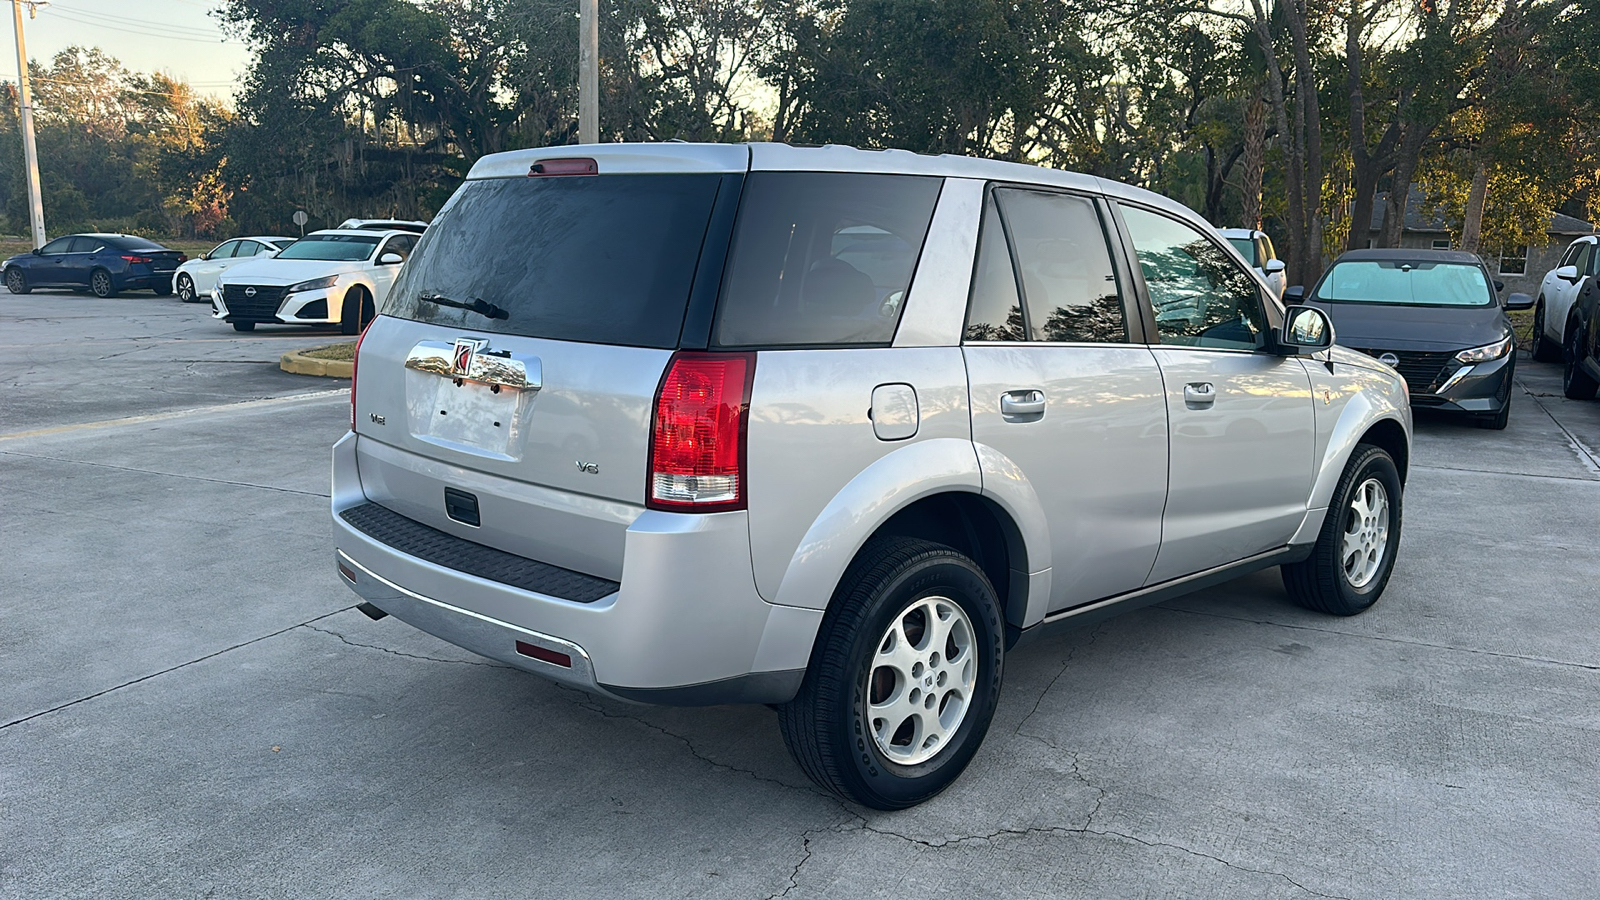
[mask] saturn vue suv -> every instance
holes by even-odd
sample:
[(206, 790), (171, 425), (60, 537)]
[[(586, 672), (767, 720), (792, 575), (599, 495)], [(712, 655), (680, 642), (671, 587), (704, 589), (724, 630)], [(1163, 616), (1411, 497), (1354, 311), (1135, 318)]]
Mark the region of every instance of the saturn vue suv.
[(823, 787), (873, 808), (909, 807), (944, 789), (974, 757), (994, 713), (1008, 650), (1051, 627), (1080, 623), (1277, 566), (1290, 599), (1336, 616), (1360, 613), (1380, 597), (1395, 565), (1412, 428), (1404, 383), (1389, 366), (1338, 346), (1323, 310), (1279, 306), (1252, 267), (1194, 212), (1152, 193), (1092, 177), (997, 161), (844, 148), (669, 143), (526, 150), (483, 157), (431, 225), (359, 344), (350, 433), (333, 448), (332, 516), (337, 570), (374, 619), (388, 614), (487, 657), (606, 696), (657, 704), (769, 703), (798, 765)]

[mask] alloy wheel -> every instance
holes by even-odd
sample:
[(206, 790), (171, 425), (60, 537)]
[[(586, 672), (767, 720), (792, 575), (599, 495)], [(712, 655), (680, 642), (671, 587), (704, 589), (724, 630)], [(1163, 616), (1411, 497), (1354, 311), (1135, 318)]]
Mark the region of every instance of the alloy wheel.
[(177, 292), (179, 300), (185, 303), (189, 303), (195, 301), (195, 292), (193, 282), (187, 275), (179, 276), (177, 283)]
[(890, 623), (878, 643), (871, 665), (866, 700), (866, 717), (877, 749), (887, 760), (906, 767), (928, 761), (945, 748), (972, 706), (979, 666), (974, 627), (968, 615), (956, 601), (942, 596), (921, 597), (900, 612)]
[(1387, 550), (1390, 514), (1388, 493), (1381, 481), (1376, 478), (1368, 478), (1353, 493), (1348, 511), (1340, 557), (1344, 577), (1351, 587), (1359, 590), (1371, 582), (1381, 569)]
[(105, 298), (110, 296), (112, 292), (112, 282), (109, 273), (102, 271), (97, 271), (92, 274), (90, 285), (92, 292), (98, 297)]

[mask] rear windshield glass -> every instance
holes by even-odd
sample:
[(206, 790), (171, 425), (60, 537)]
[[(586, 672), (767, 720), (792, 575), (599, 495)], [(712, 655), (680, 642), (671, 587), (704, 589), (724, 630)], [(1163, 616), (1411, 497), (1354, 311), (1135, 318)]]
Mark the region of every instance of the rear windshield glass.
[(1330, 269), (1317, 289), (1315, 299), (1328, 302), (1360, 302), (1409, 305), (1458, 306), (1487, 306), (1495, 303), (1495, 293), (1484, 271), (1476, 265), (1430, 261), (1382, 260), (1339, 262)]
[(301, 239), (280, 253), (275, 258), (329, 261), (360, 261), (369, 257), (380, 240), (379, 236), (353, 235), (323, 235), (313, 234)]
[[(647, 174), (471, 180), (461, 188), (424, 235), (388, 297), (383, 312), (408, 319), (484, 331), (569, 341), (668, 348), (677, 346), (702, 244), (721, 177), (713, 174), (675, 175)], [(468, 311), (419, 300), (419, 294), (468, 303), (480, 299), (505, 309), (508, 317), (494, 320)], [(294, 253), (296, 244), (279, 257)]]
[(108, 242), (95, 239), (96, 246), (110, 243), (123, 249), (132, 250), (163, 250), (168, 249), (160, 244), (141, 237), (133, 236), (122, 236)]
[(858, 174), (754, 172), (746, 181), (719, 305), (715, 336), (718, 346), (887, 344), (892, 340), (943, 180), (934, 177)]

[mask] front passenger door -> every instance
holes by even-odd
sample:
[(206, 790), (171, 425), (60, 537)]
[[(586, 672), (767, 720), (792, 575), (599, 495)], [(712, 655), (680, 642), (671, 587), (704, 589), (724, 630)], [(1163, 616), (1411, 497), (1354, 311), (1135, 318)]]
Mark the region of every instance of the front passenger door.
[(1300, 360), (1267, 352), (1267, 331), (1272, 327), (1256, 280), (1195, 226), (1161, 213), (1123, 204), (1120, 209), (1154, 316), (1158, 345), (1152, 348), (1163, 377), (1169, 424), (1170, 474), (1161, 545), (1148, 583), (1159, 583), (1285, 546), (1303, 520), (1312, 482), (1315, 427), (1309, 377)]
[(75, 285), (88, 285), (92, 268), (102, 261), (93, 255), (107, 245), (101, 239), (83, 236), (72, 237), (70, 250), (63, 259), (61, 278), (63, 283)]

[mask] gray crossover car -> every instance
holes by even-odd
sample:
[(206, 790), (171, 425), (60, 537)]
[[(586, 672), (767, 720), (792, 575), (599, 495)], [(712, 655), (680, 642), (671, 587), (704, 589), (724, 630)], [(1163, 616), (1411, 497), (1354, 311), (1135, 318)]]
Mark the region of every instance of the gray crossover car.
[(977, 751), (996, 707), (1006, 651), (1050, 626), (1081, 623), (1276, 565), (1293, 600), (1337, 616), (1359, 613), (1379, 598), (1396, 558), (1411, 425), (1405, 385), (1390, 367), (1338, 346), (1322, 310), (1279, 306), (1250, 266), (1204, 221), (1172, 200), (1094, 177), (986, 160), (824, 147), (665, 144), (584, 146), (503, 153), (482, 158), (421, 240), (359, 346), (350, 433), (334, 447), (332, 506), (338, 569), (374, 618), (391, 615), (475, 652), (570, 685), (628, 700), (666, 704), (770, 703), (797, 763), (822, 786), (868, 806), (899, 809), (947, 787)]

